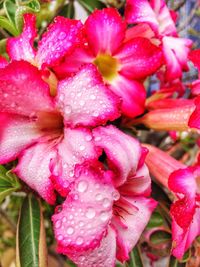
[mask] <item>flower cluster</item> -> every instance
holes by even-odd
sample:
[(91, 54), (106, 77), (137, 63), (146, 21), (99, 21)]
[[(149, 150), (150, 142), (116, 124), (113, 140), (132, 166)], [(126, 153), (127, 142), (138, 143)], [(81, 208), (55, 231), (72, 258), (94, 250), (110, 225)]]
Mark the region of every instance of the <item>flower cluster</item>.
[[(181, 80), (183, 72), (189, 69), (187, 64), (189, 59), (200, 69), (200, 51), (189, 52), (192, 44), (191, 40), (179, 37), (175, 26), (176, 14), (168, 9), (164, 0), (127, 0), (124, 19), (115, 8), (106, 8), (102, 10), (96, 10), (89, 16), (84, 24), (80, 21), (57, 16), (35, 46), (35, 40), (37, 36), (36, 17), (31, 14), (25, 14), (23, 30), (20, 36), (9, 38), (7, 44), (8, 61), (0, 56), (0, 163), (4, 164), (17, 159), (17, 164), (13, 172), (48, 203), (55, 206), (58, 194), (64, 199), (61, 205), (57, 206), (52, 219), (58, 252), (66, 255), (79, 266), (104, 267), (115, 266), (116, 257), (121, 263), (129, 259), (129, 253), (138, 241), (149, 220), (158, 202), (151, 198), (151, 182), (149, 171), (169, 190), (173, 192), (175, 200), (171, 207), (173, 247), (172, 254), (180, 259), (199, 233), (199, 166), (188, 167), (180, 163), (163, 152), (149, 145), (142, 146), (136, 138), (126, 133), (122, 129), (133, 124), (142, 124), (154, 130), (179, 131), (199, 129), (200, 89), (200, 79), (191, 84), (191, 99), (184, 98), (185, 86)], [(159, 90), (147, 98), (144, 81), (156, 74), (160, 86)]]

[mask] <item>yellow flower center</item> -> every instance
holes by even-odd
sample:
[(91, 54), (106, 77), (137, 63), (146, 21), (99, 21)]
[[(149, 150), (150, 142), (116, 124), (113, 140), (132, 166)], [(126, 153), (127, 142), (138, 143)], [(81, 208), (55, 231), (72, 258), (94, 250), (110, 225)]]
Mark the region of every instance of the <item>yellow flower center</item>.
[(97, 66), (104, 79), (109, 82), (110, 82), (117, 76), (119, 67), (119, 64), (117, 59), (108, 54), (99, 54), (96, 58), (93, 63)]

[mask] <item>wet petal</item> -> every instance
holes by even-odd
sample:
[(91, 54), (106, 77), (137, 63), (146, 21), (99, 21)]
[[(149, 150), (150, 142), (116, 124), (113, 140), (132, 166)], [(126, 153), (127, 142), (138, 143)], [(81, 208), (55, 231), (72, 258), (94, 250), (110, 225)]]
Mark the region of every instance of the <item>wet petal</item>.
[(83, 67), (74, 77), (66, 79), (60, 82), (58, 87), (57, 102), (57, 106), (61, 111), (65, 120), (65, 123), (74, 126), (78, 125), (87, 126), (94, 126), (105, 123), (109, 120), (113, 120), (119, 117), (119, 101), (118, 97), (107, 88), (104, 84), (99, 73), (96, 68), (92, 63)]
[(98, 159), (99, 154), (95, 148), (93, 139), (91, 131), (89, 129), (79, 128), (73, 129), (65, 128), (63, 140), (58, 144), (57, 149), (57, 157), (51, 162), (52, 180), (56, 189), (62, 196), (66, 196), (70, 189), (70, 185), (76, 179), (74, 171), (76, 164), (82, 164), (87, 161), (91, 162)]
[(122, 262), (129, 259), (129, 253), (137, 243), (143, 231), (149, 220), (151, 215), (157, 204), (155, 200), (141, 197), (135, 198), (127, 197), (119, 200), (116, 204), (117, 208), (117, 216), (120, 216), (120, 221), (114, 217), (113, 221), (112, 221), (117, 233), (117, 244), (118, 248), (117, 253), (117, 258)]
[(77, 169), (75, 174), (77, 178), (76, 177), (75, 183), (62, 206), (61, 211), (53, 215), (52, 219), (54, 224), (54, 230), (56, 238), (58, 242), (58, 251), (61, 253), (66, 254), (70, 251), (83, 251), (96, 248), (100, 245), (101, 240), (106, 232), (112, 215), (113, 193), (115, 191), (111, 183), (111, 172), (105, 172), (101, 169), (95, 168), (93, 163), (93, 168), (89, 168), (81, 166)]
[(36, 24), (36, 19), (35, 15), (31, 14), (25, 14), (24, 17), (24, 24), (23, 31), (21, 35), (17, 37), (9, 38), (7, 42), (7, 48), (8, 54), (12, 60), (25, 60), (29, 62), (34, 62), (35, 54), (35, 50), (33, 44), (34, 40), (37, 35)]
[(50, 175), (50, 171), (49, 166), (50, 162), (56, 155), (56, 150), (50, 145), (52, 144), (47, 142), (45, 143), (40, 143), (36, 144), (29, 148), (23, 151), (19, 159), (19, 162), (15, 170), (16, 174), (29, 186), (34, 190), (45, 200), (50, 204), (55, 204), (55, 197), (53, 185), (50, 179), (49, 180)]
[(82, 38), (82, 24), (79, 20), (74, 20), (58, 16), (54, 20), (54, 22), (50, 24), (46, 33), (42, 37), (41, 41), (39, 42), (37, 55), (36, 60), (39, 66), (46, 65), (50, 66), (58, 64), (63, 57), (67, 54), (71, 53), (77, 46), (81, 42)]
[(147, 38), (139, 37), (137, 37), (125, 43), (118, 51), (115, 55), (115, 57), (120, 61), (121, 67), (120, 72), (123, 76), (124, 75), (133, 79), (140, 79), (145, 78), (149, 75), (153, 74), (154, 73), (160, 68), (163, 63), (163, 57), (162, 50), (158, 47), (150, 42)]
[(30, 121), (28, 118), (17, 115), (12, 114), (0, 113), (0, 163), (3, 164), (15, 159), (16, 159), (20, 152), (35, 142), (40, 138), (41, 134), (37, 129), (35, 123)]
[(122, 19), (120, 15), (115, 8), (106, 8), (106, 9), (100, 10), (95, 10), (88, 18), (85, 24), (85, 29), (89, 45), (91, 48), (95, 56), (100, 53), (106, 53), (110, 54), (114, 53), (121, 44), (125, 36), (126, 24)]
[(36, 67), (33, 66), (27, 62), (23, 61), (13, 61), (6, 67), (0, 70), (0, 97), (1, 99), (0, 104), (0, 108), (1, 112), (6, 112), (23, 115), (31, 116), (35, 114), (35, 112), (42, 110), (42, 111), (49, 110), (53, 110), (53, 103), (51, 98), (49, 94), (49, 88), (47, 84), (42, 80), (41, 75)]
[(67, 255), (78, 265), (76, 266), (85, 267), (92, 267), (96, 266), (101, 267), (115, 267), (116, 255), (116, 234), (114, 230), (110, 227), (108, 228), (108, 232), (106, 235), (102, 240), (100, 246), (96, 248), (93, 250), (89, 250), (84, 252), (78, 253), (76, 252), (74, 253), (70, 251)]
[(144, 87), (141, 83), (137, 81), (131, 80), (122, 75), (119, 74), (116, 80), (109, 87), (112, 91), (122, 99), (122, 105), (121, 110), (122, 108), (122, 113), (127, 116), (132, 118), (142, 114), (144, 111), (145, 102), (146, 98), (146, 92)]
[(137, 140), (125, 134), (113, 126), (108, 126), (106, 127), (99, 127), (93, 130), (94, 138), (96, 145), (103, 149), (106, 153), (109, 167), (114, 171), (116, 175), (115, 184), (117, 186), (124, 184), (128, 177), (135, 176), (136, 172), (141, 155), (141, 146)]

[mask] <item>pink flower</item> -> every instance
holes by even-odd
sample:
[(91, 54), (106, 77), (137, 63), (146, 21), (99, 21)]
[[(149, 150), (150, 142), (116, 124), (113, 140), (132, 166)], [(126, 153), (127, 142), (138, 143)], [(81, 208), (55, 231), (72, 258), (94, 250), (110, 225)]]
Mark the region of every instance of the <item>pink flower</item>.
[(143, 124), (146, 126), (155, 130), (176, 131), (187, 131), (185, 130), (197, 131), (197, 129), (200, 129), (200, 120), (199, 116), (200, 104), (200, 97), (196, 97), (195, 99), (164, 99), (152, 101), (149, 106), (152, 110), (147, 113), (142, 117), (138, 119), (132, 120), (131, 124), (132, 123), (139, 124)]
[(161, 41), (162, 48), (166, 63), (166, 80), (170, 80), (175, 79), (181, 77), (183, 71), (187, 71), (188, 69), (187, 63), (189, 50), (192, 44), (191, 40), (183, 38), (179, 38), (177, 32), (174, 21), (174, 12), (169, 10), (164, 0), (128, 0), (125, 11), (125, 16), (128, 23), (147, 23), (151, 27), (154, 32), (156, 37)]
[(154, 200), (146, 197), (150, 195), (150, 185), (151, 183), (148, 170), (144, 163), (146, 152), (135, 139), (123, 133), (113, 126), (99, 127), (93, 130), (95, 145), (104, 150), (106, 157), (104, 163), (109, 170), (105, 170), (103, 164), (101, 164), (85, 167), (77, 167), (75, 173), (76, 179), (71, 190), (62, 206), (57, 213), (53, 215), (54, 230), (56, 238), (58, 242), (58, 252), (65, 254), (69, 257), (79, 266), (92, 267), (92, 266), (105, 267), (115, 266), (115, 258), (123, 262), (129, 258), (129, 253), (138, 240), (145, 227), (156, 204)]
[[(21, 179), (25, 182), (50, 204), (54, 204), (55, 198), (54, 189), (57, 189), (63, 196), (68, 193), (70, 185), (75, 179), (73, 172), (75, 164), (81, 164), (86, 160), (98, 160), (98, 155), (92, 137), (91, 127), (92, 128), (105, 123), (109, 120), (114, 120), (120, 115), (118, 110), (119, 104), (119, 100), (103, 83), (101, 78), (96, 69), (92, 64), (84, 66), (74, 77), (60, 81), (57, 87), (57, 94), (54, 98), (50, 94), (50, 89), (47, 83), (43, 81), (40, 71), (35, 67), (29, 63), (24, 61), (13, 61), (5, 67), (0, 69), (0, 95), (1, 99), (0, 106), (0, 164), (4, 164), (16, 159), (18, 159), (18, 164), (15, 171)], [(54, 178), (58, 176), (59, 181)]]
[(157, 180), (166, 187), (174, 193), (175, 199), (174, 203), (171, 206), (170, 212), (172, 219), (172, 237), (173, 241), (172, 248), (172, 254), (179, 259), (181, 259), (196, 237), (200, 235), (200, 227), (199, 223), (200, 217), (200, 210), (199, 206), (200, 196), (199, 180), (200, 170), (199, 166), (193, 167), (187, 167), (170, 156), (166, 153), (152, 146), (148, 145), (149, 153), (146, 158), (146, 162), (148, 167), (150, 171)]
[(54, 69), (60, 77), (64, 77), (76, 71), (82, 64), (90, 62), (97, 66), (104, 79), (105, 83), (107, 83), (112, 91), (122, 98), (122, 111), (126, 116), (133, 117), (143, 113), (144, 109), (144, 104), (146, 93), (141, 81), (148, 76), (154, 73), (159, 69), (163, 62), (163, 58), (161, 50), (144, 37), (127, 36), (128, 31), (126, 23), (115, 9), (111, 8), (106, 8), (106, 9), (94, 11), (87, 19), (84, 26), (85, 35), (85, 39), (82, 47), (75, 49), (73, 53), (66, 57), (63, 63)]

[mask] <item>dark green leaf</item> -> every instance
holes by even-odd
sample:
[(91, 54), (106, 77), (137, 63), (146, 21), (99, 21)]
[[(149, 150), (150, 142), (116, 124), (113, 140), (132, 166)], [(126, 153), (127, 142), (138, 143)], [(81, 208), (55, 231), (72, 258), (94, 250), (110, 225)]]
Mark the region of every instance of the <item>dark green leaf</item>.
[(106, 5), (100, 1), (98, 0), (78, 0), (79, 3), (89, 12), (93, 12), (94, 9), (102, 9), (106, 7)]
[(138, 246), (135, 246), (133, 250), (131, 251), (130, 256), (129, 267), (142, 267), (144, 266), (142, 260), (140, 250)]
[(63, 16), (68, 18), (73, 19), (75, 15), (75, 11), (74, 4), (73, 2), (70, 2), (66, 5), (65, 5), (59, 13), (60, 16)]
[(7, 170), (7, 169), (0, 165), (0, 203), (2, 202), (4, 198), (20, 188), (20, 184), (18, 180), (16, 175), (11, 173), (11, 172)]
[(181, 263), (173, 256), (171, 256), (169, 262), (168, 267), (184, 267), (185, 265), (185, 263)]
[(160, 230), (153, 232), (150, 237), (150, 240), (152, 244), (157, 245), (168, 242), (171, 240), (171, 236), (170, 233), (169, 233), (165, 231)]
[(6, 45), (7, 39), (3, 39), (1, 40), (0, 41), (0, 55), (1, 55), (6, 52)]
[(47, 258), (46, 249), (45, 234), (42, 214), (41, 209), (41, 205), (38, 199), (31, 194), (25, 198), (21, 208), (18, 224), (17, 235), (17, 252), (16, 250), (17, 258), (17, 267), (28, 267), (32, 266), (37, 267), (47, 267)]
[(2, 16), (0, 16), (0, 27), (1, 27), (7, 31), (11, 34), (15, 36), (17, 36), (19, 33), (11, 21), (10, 21), (6, 18)]
[(5, 0), (4, 4), (4, 8), (7, 16), (10, 22), (14, 24), (13, 25), (15, 24), (15, 15), (17, 7), (16, 4), (15, 4), (10, 0)]
[(158, 227), (163, 225), (163, 220), (161, 216), (158, 212), (154, 212), (152, 215), (148, 224), (147, 227), (150, 228)]

